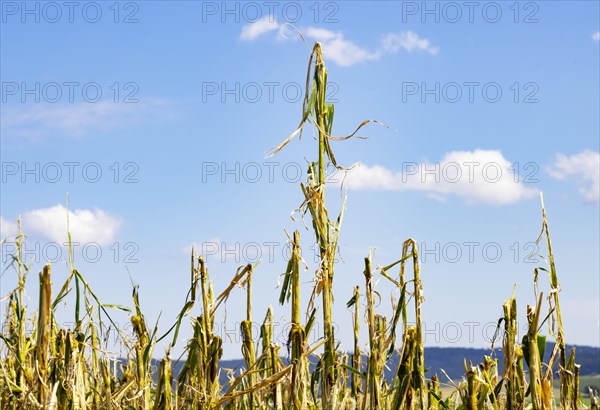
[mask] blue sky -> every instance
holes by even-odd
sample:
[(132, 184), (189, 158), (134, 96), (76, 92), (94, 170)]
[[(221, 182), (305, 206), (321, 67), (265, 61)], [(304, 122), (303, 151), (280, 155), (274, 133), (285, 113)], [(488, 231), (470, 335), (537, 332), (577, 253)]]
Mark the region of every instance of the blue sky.
[[(345, 305), (356, 283), (364, 289), (363, 259), (372, 248), (374, 263), (382, 266), (399, 259), (404, 239), (414, 238), (420, 246), (425, 300), (423, 307), (426, 345), (487, 347), (504, 300), (515, 290), (523, 323), (526, 305), (534, 302), (532, 271), (545, 261), (528, 261), (541, 226), (539, 192), (544, 191), (559, 278), (567, 340), (572, 343), (600, 346), (599, 172), (599, 4), (595, 2), (425, 2), (162, 2), (76, 2), (72, 9), (62, 2), (2, 2), (1, 48), (2, 190), (1, 207), (4, 267), (18, 216), (22, 218), (35, 273), (48, 258), (53, 262), (53, 283), (58, 286), (66, 279), (66, 194), (69, 198), (76, 264), (105, 303), (131, 304), (131, 280), (140, 285), (141, 301), (148, 320), (166, 330), (181, 309), (189, 283), (189, 254), (192, 244), (205, 252), (216, 294), (227, 286), (237, 266), (262, 259), (254, 274), (254, 319), (261, 323), (268, 305), (273, 305), (280, 328), (279, 340), (285, 343), (290, 306), (277, 306), (278, 284), (286, 264), (286, 233), (300, 229), (307, 269), (303, 274), (303, 307), (309, 299), (315, 267), (314, 235), (289, 214), (301, 204), (300, 184), (308, 161), (316, 159), (317, 148), (311, 128), (271, 159), (264, 154), (286, 138), (298, 126), (309, 54), (314, 41), (322, 42), (329, 78), (328, 100), (335, 103), (334, 135), (348, 135), (363, 119), (377, 119), (388, 126), (369, 125), (360, 132), (369, 139), (333, 143), (337, 159), (343, 165), (361, 164), (348, 173), (343, 189), (348, 197), (334, 282), (334, 315), (343, 349), (351, 347), (351, 316)], [(225, 357), (240, 357), (238, 322), (245, 318), (244, 292), (238, 288), (216, 320), (225, 339)], [(340, 174), (331, 174), (328, 199), (333, 216), (341, 207)], [(377, 311), (390, 315), (394, 289), (381, 279), (376, 288), (382, 297)], [(16, 285), (14, 271), (8, 269), (0, 280), (2, 296)], [(73, 319), (68, 307), (62, 307), (58, 317), (64, 324)], [(31, 276), (29, 296), (36, 305), (35, 276)], [(127, 315), (115, 312), (116, 321), (126, 327)], [(548, 293), (546, 277), (539, 284)], [(308, 47), (297, 36), (302, 32)]]

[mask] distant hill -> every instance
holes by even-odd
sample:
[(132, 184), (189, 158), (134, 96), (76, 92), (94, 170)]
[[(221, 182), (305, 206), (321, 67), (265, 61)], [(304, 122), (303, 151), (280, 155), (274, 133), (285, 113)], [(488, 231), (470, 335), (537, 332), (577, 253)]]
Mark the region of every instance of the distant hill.
[[(426, 375), (429, 376), (437, 373), (441, 380), (445, 378), (441, 370), (442, 369), (447, 373), (450, 378), (454, 380), (459, 379), (464, 376), (464, 360), (472, 361), (473, 365), (477, 365), (483, 361), (484, 356), (492, 354), (490, 349), (455, 348), (453, 347), (430, 347), (425, 349), (425, 365), (428, 370)], [(600, 348), (596, 347), (580, 346), (575, 346), (576, 350), (576, 363), (581, 364), (581, 375), (595, 375), (600, 374)], [(504, 356), (501, 349), (495, 349), (493, 357), (498, 359), (499, 370), (501, 373)], [(548, 343), (545, 353), (544, 361), (548, 360), (555, 345)], [(393, 356), (388, 363), (391, 368), (395, 370), (398, 363), (397, 355)], [(570, 351), (571, 346), (567, 346), (567, 351)]]
[[(451, 379), (458, 380), (464, 376), (464, 360), (471, 361), (475, 365), (481, 363), (485, 355), (490, 356), (490, 349), (479, 349), (455, 347), (425, 347), (426, 377), (437, 374), (441, 381), (446, 381), (442, 368)], [(581, 364), (581, 375), (600, 375), (600, 347), (574, 346), (576, 350), (576, 363)], [(245, 366), (243, 359), (236, 359), (232, 360), (220, 360), (220, 367), (235, 370), (236, 377)], [(399, 357), (395, 352), (387, 362), (387, 368), (385, 374), (386, 379), (391, 380), (397, 369)], [(503, 354), (501, 349), (496, 349), (493, 357), (498, 359), (500, 373), (502, 370)], [(173, 372), (176, 378), (184, 362), (173, 362)], [(553, 342), (547, 345), (544, 361), (548, 360), (554, 346)], [(228, 380), (226, 372), (221, 372), (221, 385), (226, 384)], [(156, 368), (160, 361), (155, 360)], [(317, 358), (313, 358), (311, 362), (315, 363)], [(570, 352), (571, 346), (567, 346)]]

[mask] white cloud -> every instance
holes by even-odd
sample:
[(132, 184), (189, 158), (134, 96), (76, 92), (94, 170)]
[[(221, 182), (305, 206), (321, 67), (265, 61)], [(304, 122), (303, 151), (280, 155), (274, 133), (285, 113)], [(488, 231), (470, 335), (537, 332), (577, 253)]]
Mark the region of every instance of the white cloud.
[(536, 190), (524, 186), (516, 177), (511, 168), (511, 164), (502, 154), (499, 150), (475, 150), (473, 151), (453, 151), (445, 154), (441, 161), (434, 163), (425, 163), (407, 162), (402, 164), (401, 170), (394, 171), (378, 165), (370, 166), (362, 165), (348, 172), (345, 184), (351, 189), (367, 190), (419, 191), (436, 200), (444, 200), (452, 194), (462, 198), (468, 203), (479, 203), (500, 205), (512, 203), (536, 195)]
[[(100, 245), (110, 244), (115, 238), (121, 223), (119, 219), (100, 209), (89, 210), (85, 209), (77, 209), (69, 212), (69, 225), (72, 241), (82, 243), (96, 243)], [(24, 231), (35, 233), (60, 244), (67, 242), (67, 209), (60, 204), (53, 207), (34, 210), (26, 213), (23, 217)]]
[(308, 27), (305, 31), (306, 37), (313, 39), (322, 43), (323, 52), (326, 59), (329, 59), (341, 66), (345, 67), (371, 60), (378, 60), (385, 54), (394, 54), (401, 50), (404, 50), (410, 53), (417, 51), (425, 51), (433, 55), (438, 54), (439, 48), (432, 46), (429, 40), (420, 37), (415, 33), (410, 31), (397, 33), (390, 33), (385, 35), (382, 40), (381, 45), (377, 50), (371, 51), (358, 45), (351, 41), (347, 40), (342, 32), (335, 32), (320, 28)]
[(252, 41), (265, 34), (266, 33), (276, 30), (280, 28), (280, 26), (272, 16), (266, 16), (253, 23), (248, 24), (242, 27), (242, 30), (240, 34), (239, 39), (243, 41)]
[(345, 39), (342, 32), (334, 32), (324, 29), (307, 27), (305, 36), (321, 42), (323, 53), (326, 58), (333, 61), (339, 65), (345, 67), (366, 61), (379, 59), (382, 53), (378, 51), (373, 52), (361, 47), (350, 41)]
[(5, 240), (12, 242), (18, 233), (18, 227), (17, 223), (9, 221), (2, 217), (0, 217), (0, 240)]
[(589, 150), (583, 152), (569, 156), (558, 154), (552, 167), (548, 167), (548, 173), (553, 177), (560, 180), (572, 179), (577, 182), (580, 192), (584, 197), (587, 202), (600, 203), (600, 153)]
[[(56, 104), (20, 104), (16, 107), (8, 107), (2, 110), (2, 133), (8, 137), (22, 137), (35, 139), (50, 135), (58, 135), (81, 136), (97, 129), (102, 129), (126, 127), (135, 124), (146, 123), (150, 120), (172, 118), (174, 114), (167, 109), (172, 103), (163, 100), (153, 99), (145, 102), (129, 103), (108, 101)], [(161, 115), (157, 115), (160, 111)]]
[[(342, 31), (333, 31), (317, 27), (309, 26), (299, 30), (308, 39), (321, 42), (325, 59), (330, 60), (339, 65), (345, 67), (373, 60), (378, 60), (385, 54), (394, 54), (402, 50), (411, 53), (421, 51), (434, 55), (438, 53), (439, 48), (432, 46), (429, 40), (421, 37), (417, 34), (411, 31), (396, 33), (390, 33), (383, 36), (381, 43), (376, 49), (371, 50), (361, 46), (346, 38)], [(243, 41), (251, 41), (267, 33), (286, 27), (280, 24), (269, 15), (256, 22), (243, 26), (239, 38)], [(282, 40), (289, 37), (280, 32), (277, 39)]]
[(403, 49), (410, 53), (417, 51), (425, 51), (433, 55), (437, 54), (439, 52), (439, 48), (433, 47), (428, 39), (421, 38), (415, 33), (411, 31), (405, 31), (407, 32), (394, 33), (390, 33), (384, 36), (382, 42), (384, 50), (392, 53), (396, 53), (401, 49)]
[(326, 29), (315, 27), (307, 27), (305, 35), (314, 39), (318, 41), (329, 41), (333, 40), (338, 37), (342, 37), (344, 35), (340, 32), (334, 32)]
[(592, 39), (595, 41), (600, 41), (600, 32), (596, 32), (592, 34)]

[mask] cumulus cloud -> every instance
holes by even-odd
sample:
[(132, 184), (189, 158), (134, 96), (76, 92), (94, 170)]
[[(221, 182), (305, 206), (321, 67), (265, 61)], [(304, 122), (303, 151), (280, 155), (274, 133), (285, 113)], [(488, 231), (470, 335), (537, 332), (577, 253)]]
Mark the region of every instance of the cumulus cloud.
[[(110, 244), (115, 238), (121, 223), (119, 219), (100, 209), (77, 209), (69, 212), (69, 225), (72, 241), (82, 243), (96, 243), (100, 245)], [(24, 231), (37, 234), (57, 243), (61, 244), (67, 241), (67, 209), (60, 204), (53, 207), (38, 209), (25, 213), (23, 217)]]
[(307, 27), (305, 35), (309, 38), (321, 42), (323, 53), (326, 57), (341, 66), (345, 67), (366, 61), (379, 59), (381, 56), (381, 51), (371, 51), (359, 46), (351, 41), (347, 40), (342, 32), (333, 32), (322, 28)]
[(600, 32), (596, 32), (592, 34), (592, 39), (595, 41), (600, 41)]
[(553, 178), (561, 180), (570, 180), (575, 181), (578, 186), (579, 191), (587, 202), (596, 203), (600, 203), (600, 153), (589, 150), (569, 156), (562, 154), (558, 154), (553, 165), (548, 168), (548, 172)]
[[(327, 29), (311, 26), (299, 29), (307, 39), (321, 42), (325, 58), (343, 67), (347, 67), (356, 64), (379, 59), (386, 54), (395, 54), (402, 50), (409, 53), (424, 52), (434, 55), (438, 53), (439, 48), (433, 46), (430, 41), (411, 31), (395, 33), (389, 33), (383, 36), (380, 44), (375, 49), (368, 49), (346, 38), (345, 34), (340, 31), (332, 31)], [(239, 38), (243, 41), (252, 41), (270, 32), (283, 29), (286, 25), (282, 25), (270, 16), (266, 16), (256, 22), (243, 26)], [(280, 32), (278, 39), (289, 38)]]
[(511, 168), (512, 164), (507, 160), (499, 150), (476, 150), (472, 151), (453, 151), (444, 155), (441, 161), (433, 163), (421, 162), (407, 162), (403, 163), (400, 170), (391, 170), (379, 165), (367, 166), (362, 164), (349, 172), (346, 179), (346, 185), (352, 190), (375, 190), (414, 191), (423, 192), (433, 199), (442, 201), (453, 195), (460, 197), (468, 203), (476, 203), (500, 205), (512, 203), (534, 196), (537, 191), (527, 187), (520, 181)]

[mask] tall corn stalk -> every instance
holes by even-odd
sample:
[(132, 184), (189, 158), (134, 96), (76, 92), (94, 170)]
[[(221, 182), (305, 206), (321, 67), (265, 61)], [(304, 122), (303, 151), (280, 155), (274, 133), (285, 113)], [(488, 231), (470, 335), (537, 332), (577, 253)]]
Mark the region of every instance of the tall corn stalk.
[[(555, 348), (549, 363), (549, 370), (553, 365), (552, 360), (557, 352), (559, 359), (560, 395), (561, 408), (567, 408), (572, 405), (574, 399), (574, 395), (578, 395), (578, 391), (574, 390), (573, 370), (574, 362), (574, 351), (572, 356), (573, 360), (567, 360), (566, 346), (559, 299), (559, 294), (560, 288), (554, 259), (548, 225), (546, 212), (542, 193), (540, 193), (541, 206), (542, 210), (542, 231), (536, 243), (540, 242), (545, 235), (548, 255), (550, 283), (550, 294), (551, 308), (553, 303), (553, 315), (555, 319), (557, 327), (555, 334), (556, 341)], [(549, 373), (546, 379), (551, 378)]]
[(329, 145), (327, 137), (331, 132), (333, 113), (333, 106), (325, 103), (325, 97), (327, 82), (327, 73), (322, 58), (321, 46), (316, 43), (315, 50), (316, 59), (314, 71), (314, 90), (316, 97), (314, 111), (319, 137), (318, 164), (318, 179), (316, 184), (303, 189), (307, 201), (308, 199), (319, 248), (321, 265), (319, 279), (321, 285), (324, 334), (325, 339), (322, 374), (322, 404), (324, 408), (330, 407), (333, 400), (331, 396), (334, 383), (334, 377), (336, 357), (332, 313), (333, 296), (332, 292), (333, 280), (333, 270), (337, 238), (331, 243), (330, 227), (331, 225), (325, 203), (325, 152)]
[[(352, 134), (342, 137), (332, 137), (334, 110), (333, 104), (326, 103), (327, 71), (323, 62), (321, 45), (317, 42), (314, 46), (309, 61), (306, 82), (306, 91), (303, 105), (302, 118), (296, 130), (285, 140), (271, 151), (270, 155), (276, 154), (295, 137), (301, 134), (306, 121), (313, 123), (318, 133), (318, 160), (309, 164), (307, 185), (301, 184), (304, 200), (300, 208), (310, 212), (320, 258), (315, 288), (316, 294), (321, 294), (322, 298), (324, 337), (324, 349), (321, 368), (321, 398), (323, 408), (330, 408), (334, 405), (333, 388), (335, 384), (337, 360), (332, 317), (334, 262), (345, 203), (345, 200), (336, 223), (330, 220), (325, 201), (325, 179), (328, 160), (337, 169), (345, 169), (338, 165), (330, 145), (330, 140), (344, 140), (354, 137), (361, 128), (368, 123), (377, 121), (369, 120), (363, 121)], [(313, 73), (311, 87), (311, 72)]]

